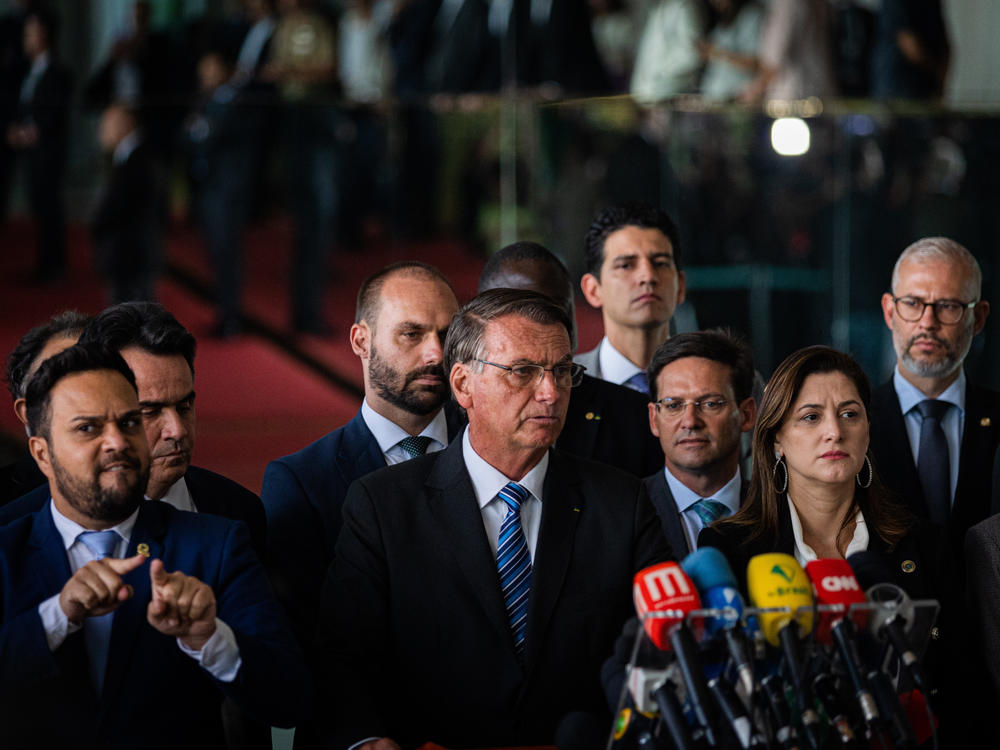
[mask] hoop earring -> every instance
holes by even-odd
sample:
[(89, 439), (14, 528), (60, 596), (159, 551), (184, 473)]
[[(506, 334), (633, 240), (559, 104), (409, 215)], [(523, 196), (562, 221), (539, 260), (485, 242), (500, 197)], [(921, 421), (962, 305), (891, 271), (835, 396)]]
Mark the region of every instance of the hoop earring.
[(860, 471), (856, 476), (856, 481), (859, 487), (865, 489), (871, 486), (873, 479), (873, 468), (870, 460), (867, 454), (865, 456), (865, 464), (868, 469), (868, 475), (867, 482), (862, 483)]
[[(772, 473), (776, 491), (779, 495), (784, 493), (787, 489), (788, 483), (788, 472), (783, 456), (779, 456), (776, 462)], [(779, 465), (783, 470), (783, 483), (779, 489), (777, 479)]]

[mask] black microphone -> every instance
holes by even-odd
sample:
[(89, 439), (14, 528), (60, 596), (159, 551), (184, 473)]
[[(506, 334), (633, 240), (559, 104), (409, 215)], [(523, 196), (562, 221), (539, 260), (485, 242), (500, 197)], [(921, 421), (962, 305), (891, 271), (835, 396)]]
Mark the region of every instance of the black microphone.
[(871, 685), (882, 716), (887, 718), (890, 732), (897, 750), (915, 750), (917, 743), (914, 733), (897, 695), (887, 675), (878, 670), (871, 670), (868, 675), (868, 680)]
[(771, 674), (762, 679), (759, 683), (766, 698), (776, 727), (774, 734), (782, 750), (799, 750), (799, 739), (798, 734), (791, 721), (791, 711), (785, 698), (782, 678), (776, 674)]
[(732, 686), (718, 676), (708, 681), (708, 687), (720, 710), (732, 731), (733, 735), (745, 750), (768, 747), (766, 740), (759, 734)]
[(813, 679), (813, 689), (814, 693), (821, 703), (837, 735), (839, 748), (860, 748), (858, 740), (852, 728), (848, 710), (843, 702), (832, 677), (825, 673), (820, 673)]
[(696, 750), (696, 745), (690, 734), (688, 725), (683, 713), (683, 709), (676, 695), (676, 687), (671, 680), (667, 679), (653, 691), (653, 696), (658, 706), (661, 719), (669, 734), (674, 746), (678, 750)]

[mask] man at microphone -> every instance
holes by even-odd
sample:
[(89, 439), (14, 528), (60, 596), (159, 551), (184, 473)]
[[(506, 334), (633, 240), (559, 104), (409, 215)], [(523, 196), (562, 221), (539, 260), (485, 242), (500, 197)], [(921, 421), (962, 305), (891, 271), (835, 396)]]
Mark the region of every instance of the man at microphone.
[(681, 334), (668, 339), (654, 353), (648, 372), (652, 402), (648, 405), (649, 427), (659, 440), (665, 459), (664, 467), (644, 480), (651, 499), (660, 517), (665, 535), (674, 551), (686, 553), (695, 549), (701, 529), (718, 519), (734, 514), (745, 499), (747, 483), (743, 481), (740, 470), (741, 435), (753, 429), (756, 415), (756, 402), (752, 395), (754, 372), (751, 351), (746, 344), (721, 329)]
[(583, 370), (572, 361), (569, 321), (563, 308), (535, 292), (498, 288), (482, 293), (458, 311), (445, 342), (445, 364), (454, 398), (468, 413), (468, 428), (443, 451), (383, 469), (357, 480), (348, 491), (335, 557), (324, 587), (320, 624), (320, 703), (331, 711), (324, 739), (330, 748), (414, 746), (430, 741), (450, 748), (553, 744), (558, 721), (573, 710), (608, 716), (599, 681), (600, 666), (632, 609), (632, 577), (638, 570), (671, 556), (641, 482), (612, 468), (580, 459), (551, 448), (562, 428), (571, 391)]

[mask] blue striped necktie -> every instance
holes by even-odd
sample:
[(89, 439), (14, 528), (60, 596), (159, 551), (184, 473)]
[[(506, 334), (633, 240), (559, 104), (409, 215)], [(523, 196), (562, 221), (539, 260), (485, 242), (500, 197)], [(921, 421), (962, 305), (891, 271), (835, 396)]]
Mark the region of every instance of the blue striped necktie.
[(497, 495), (508, 506), (508, 512), (502, 523), (498, 540), (497, 561), (500, 582), (516, 651), (519, 660), (523, 659), (527, 620), (527, 613), (531, 582), (531, 561), (521, 522), (520, 507), (529, 496), (529, 492), (515, 482), (509, 482)]
[[(97, 693), (101, 694), (107, 664), (114, 611), (95, 617), (86, 617), (83, 624), (83, 630), (90, 671), (90, 676)], [(97, 560), (115, 556), (116, 547), (121, 537), (116, 531), (108, 530), (97, 532), (82, 532), (76, 538), (91, 551)]]

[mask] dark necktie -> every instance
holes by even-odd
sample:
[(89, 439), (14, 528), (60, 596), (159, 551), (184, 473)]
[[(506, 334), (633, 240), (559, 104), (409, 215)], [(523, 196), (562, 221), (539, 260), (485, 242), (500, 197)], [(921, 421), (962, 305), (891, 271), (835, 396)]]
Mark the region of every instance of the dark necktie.
[(948, 444), (941, 422), (950, 407), (949, 403), (940, 400), (928, 399), (917, 404), (917, 408), (922, 417), (917, 462), (917, 472), (923, 489), (929, 517), (932, 521), (942, 524), (946, 523), (950, 514), (951, 498), (950, 483), (951, 478)]
[(527, 619), (527, 613), (531, 582), (531, 561), (521, 522), (520, 511), (522, 503), (529, 497), (528, 491), (514, 482), (509, 482), (497, 495), (507, 506), (508, 512), (502, 523), (498, 539), (497, 562), (499, 577), (514, 643), (516, 653), (519, 659), (523, 658)]
[(724, 504), (714, 500), (708, 499), (701, 499), (692, 506), (692, 508), (699, 518), (704, 526), (708, 526), (715, 521), (725, 516), (729, 515), (729, 508)]
[(649, 383), (647, 373), (644, 371), (639, 371), (632, 376), (623, 384), (627, 387), (649, 396)]
[[(91, 681), (100, 696), (102, 690), (110, 643), (114, 611), (101, 616), (86, 617), (83, 624), (84, 637), (89, 664)], [(83, 532), (76, 537), (94, 554), (97, 560), (113, 557), (118, 543), (121, 538), (117, 532), (110, 530), (96, 532)]]
[(424, 454), (431, 440), (429, 436), (408, 436), (397, 444), (412, 458), (419, 456)]

